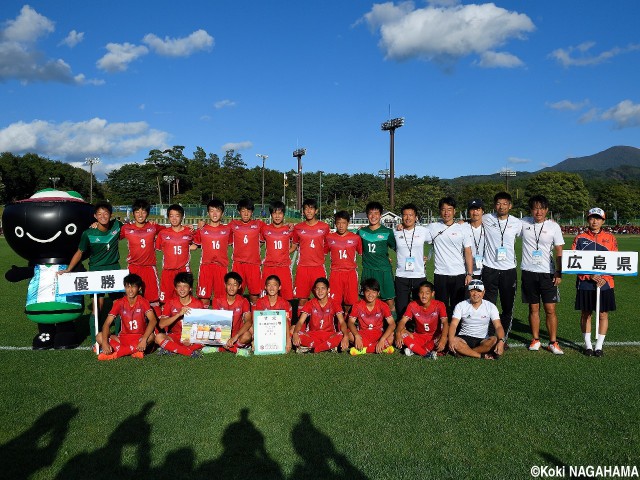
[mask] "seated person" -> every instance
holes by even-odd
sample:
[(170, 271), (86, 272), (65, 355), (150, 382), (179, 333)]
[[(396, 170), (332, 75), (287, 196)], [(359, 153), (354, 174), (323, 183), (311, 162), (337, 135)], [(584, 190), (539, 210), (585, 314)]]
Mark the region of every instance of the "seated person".
[[(418, 284), (418, 300), (410, 302), (396, 329), (395, 344), (398, 349), (405, 345), (405, 354), (409, 356), (416, 354), (426, 358), (434, 358), (439, 353), (444, 352), (447, 342), (447, 337), (450, 330), (445, 303), (434, 299), (434, 286), (431, 282), (424, 280)], [(411, 319), (415, 320), (415, 332), (411, 333), (406, 329), (406, 325)]]
[[(350, 354), (354, 356), (367, 353), (385, 353), (390, 354), (394, 353), (393, 342), (393, 333), (396, 325), (388, 305), (379, 298), (381, 288), (379, 281), (371, 277), (362, 281), (362, 287), (364, 299), (357, 301), (353, 306), (349, 315), (348, 325), (354, 346), (350, 350)], [(385, 319), (387, 323), (387, 329), (383, 328)]]
[[(449, 331), (449, 350), (456, 355), (488, 359), (492, 359), (502, 355), (506, 339), (497, 307), (492, 303), (483, 299), (484, 295), (484, 285), (482, 281), (474, 279), (468, 284), (469, 298), (457, 304), (454, 310)], [(488, 330), (490, 321), (494, 325), (497, 336), (488, 336)], [(457, 324), (460, 324), (460, 332), (456, 335)]]
[(214, 310), (227, 310), (233, 312), (231, 334), (231, 336), (224, 347), (220, 347), (220, 351), (227, 351), (243, 355), (248, 353), (253, 337), (253, 329), (252, 327), (240, 334), (239, 333), (244, 324), (248, 322), (251, 324), (251, 315), (249, 301), (239, 293), (242, 289), (243, 279), (237, 272), (231, 271), (224, 276), (226, 295), (224, 298), (214, 297), (210, 307)]
[[(141, 277), (136, 274), (129, 274), (122, 279), (125, 287), (125, 296), (115, 300), (111, 309), (105, 321), (101, 332), (96, 335), (96, 342), (101, 345), (102, 351), (98, 356), (98, 360), (111, 360), (130, 355), (135, 358), (143, 358), (145, 350), (154, 342), (154, 330), (157, 323), (155, 314), (148, 300), (140, 295), (143, 283)], [(117, 315), (121, 317), (121, 332), (117, 335), (110, 334), (110, 328)]]

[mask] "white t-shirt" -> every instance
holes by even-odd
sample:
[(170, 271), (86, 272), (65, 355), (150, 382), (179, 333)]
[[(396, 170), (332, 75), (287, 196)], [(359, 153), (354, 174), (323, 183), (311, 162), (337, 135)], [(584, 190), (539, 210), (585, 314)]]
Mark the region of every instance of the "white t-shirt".
[(521, 270), (525, 271), (543, 273), (554, 273), (555, 269), (554, 246), (565, 244), (560, 227), (555, 221), (548, 219), (540, 223), (536, 223), (532, 217), (526, 217), (522, 219), (522, 238), (523, 236)]
[(435, 274), (453, 276), (467, 273), (464, 253), (464, 249), (473, 245), (472, 233), (470, 225), (466, 223), (461, 224), (456, 221), (448, 227), (441, 221), (429, 224), (427, 227), (429, 234), (428, 242), (433, 244), (433, 248), (435, 253)]
[[(484, 225), (480, 224), (480, 227), (474, 227), (470, 224), (472, 235), (472, 246), (471, 246), (473, 258), (473, 263), (474, 267), (473, 272), (474, 277), (482, 274), (482, 267), (484, 264), (484, 257), (486, 250), (486, 237)], [(480, 260), (477, 260), (478, 256)]]
[(459, 319), (460, 328), (459, 335), (464, 335), (476, 338), (486, 338), (488, 333), (488, 328), (491, 321), (501, 319), (497, 307), (492, 303), (483, 299), (481, 304), (476, 310), (468, 299), (459, 303), (455, 306), (452, 317)]
[[(497, 270), (509, 270), (516, 267), (516, 259), (514, 246), (516, 238), (522, 235), (522, 221), (514, 216), (510, 215), (504, 220), (499, 220), (496, 213), (492, 213), (483, 215), (483, 224), (485, 228), (486, 240), (486, 250), (484, 258), (484, 265)], [(501, 247), (504, 247), (504, 252), (497, 250)]]
[(396, 254), (397, 261), (396, 270), (396, 276), (404, 278), (422, 278), (426, 276), (424, 266), (424, 245), (429, 237), (427, 229), (423, 226), (416, 225), (413, 229), (394, 230), (394, 235), (397, 247)]

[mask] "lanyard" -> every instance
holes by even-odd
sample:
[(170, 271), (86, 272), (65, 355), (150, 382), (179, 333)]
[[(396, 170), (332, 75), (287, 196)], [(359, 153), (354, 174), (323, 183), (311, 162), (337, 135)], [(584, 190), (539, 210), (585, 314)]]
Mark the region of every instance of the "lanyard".
[(449, 225), (444, 229), (438, 233), (434, 238), (433, 236), (432, 243), (434, 250), (436, 246), (435, 240), (443, 233), (449, 228), (455, 224), (455, 220), (451, 225)]
[[(510, 216), (507, 216), (507, 220), (505, 224), (504, 230), (500, 228), (500, 221), (497, 217), (498, 225), (498, 227), (501, 234), (501, 247), (503, 247), (504, 234), (506, 231), (508, 225), (509, 217)], [(534, 233), (535, 231), (535, 226), (534, 228)]]
[(403, 228), (403, 237), (406, 245), (409, 250), (409, 257), (413, 256), (412, 255), (412, 248), (414, 240), (415, 230), (415, 224), (414, 227), (412, 231), (411, 244), (411, 245), (408, 244), (405, 233), (405, 231)]
[[(476, 253), (480, 254), (479, 247), (482, 242), (482, 238), (484, 233), (484, 224), (481, 224), (481, 230), (480, 235), (477, 242), (476, 241), (475, 235), (473, 227), (471, 227), (472, 233), (473, 238), (476, 250)], [(484, 250), (484, 244), (483, 246), (483, 251), (481, 255), (483, 256)]]
[(539, 250), (539, 240), (541, 236), (544, 225), (544, 224), (546, 220), (545, 219), (542, 223), (541, 229), (539, 234), (536, 235), (535, 224), (535, 222), (533, 226), (534, 232), (534, 236), (536, 243), (536, 250)]

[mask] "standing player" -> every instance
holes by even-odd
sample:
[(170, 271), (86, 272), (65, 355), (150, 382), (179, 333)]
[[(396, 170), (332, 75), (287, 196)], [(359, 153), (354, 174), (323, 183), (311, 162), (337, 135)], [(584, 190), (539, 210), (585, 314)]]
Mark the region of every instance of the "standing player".
[(522, 243), (522, 277), (521, 282), (523, 303), (529, 304), (529, 320), (533, 337), (528, 350), (538, 351), (541, 345), (539, 338), (540, 318), (540, 301), (542, 301), (546, 316), (546, 323), (549, 336), (548, 350), (557, 355), (564, 354), (557, 341), (557, 329), (558, 321), (556, 313), (556, 304), (559, 300), (559, 286), (561, 282), (562, 250), (565, 243), (559, 225), (552, 220), (545, 219), (548, 212), (548, 200), (542, 195), (534, 195), (529, 199), (528, 204), (532, 216), (523, 218)]
[(306, 199), (303, 205), (303, 215), (305, 220), (294, 227), (292, 252), (299, 250), (295, 280), (294, 296), (299, 300), (299, 306), (302, 307), (308, 300), (312, 287), (317, 279), (326, 277), (325, 260), (325, 239), (329, 232), (329, 225), (316, 219), (317, 207), (316, 201), (312, 199)]
[(193, 241), (194, 233), (192, 229), (181, 224), (184, 216), (184, 208), (176, 203), (168, 207), (167, 213), (170, 225), (159, 232), (156, 239), (156, 249), (161, 251), (163, 255), (162, 266), (160, 294), (160, 303), (164, 305), (175, 293), (174, 280), (176, 275), (181, 272), (190, 272), (190, 247)]
[[(431, 282), (423, 281), (418, 288), (418, 300), (410, 303), (398, 325), (395, 335), (395, 344), (397, 348), (405, 347), (404, 353), (409, 357), (415, 353), (426, 358), (435, 358), (436, 352), (443, 352), (447, 343), (449, 325), (446, 308), (443, 302), (434, 299), (434, 286)], [(406, 329), (406, 325), (411, 319), (415, 320), (415, 332), (411, 333)]]
[(268, 206), (271, 217), (271, 224), (262, 226), (261, 236), (265, 244), (265, 257), (263, 261), (263, 269), (262, 273), (263, 285), (266, 285), (268, 277), (277, 276), (279, 280), (280, 286), (279, 292), (281, 297), (288, 301), (293, 300), (293, 290), (291, 270), (291, 261), (290, 254), (293, 231), (284, 223), (286, 207), (283, 202), (277, 201)]
[[(301, 310), (292, 335), (292, 342), (297, 348), (297, 353), (305, 353), (312, 350), (316, 353), (336, 349), (339, 345), (344, 352), (349, 345), (348, 331), (342, 310), (338, 304), (329, 298), (329, 281), (325, 278), (318, 278), (313, 285), (314, 298), (307, 302)], [(339, 330), (336, 330), (335, 319), (337, 319)], [(307, 319), (309, 320), (304, 331), (302, 331)]]
[[(255, 208), (253, 203), (250, 200), (244, 199), (237, 203), (237, 208), (240, 215), (240, 220), (233, 220), (228, 224), (232, 231), (233, 253), (233, 261), (232, 270), (238, 273), (242, 278), (249, 292), (249, 298), (252, 305), (254, 305), (259, 296), (262, 287), (260, 269), (260, 232), (265, 223), (260, 220), (251, 218)], [(244, 291), (239, 291), (241, 296)]]
[[(616, 310), (614, 291), (614, 278), (609, 275), (578, 275), (576, 283), (577, 292), (576, 294), (575, 309), (581, 311), (581, 329), (585, 342), (585, 355), (603, 357), (603, 345), (608, 328), (608, 312)], [(618, 251), (617, 240), (611, 233), (601, 230), (605, 220), (605, 212), (601, 209), (596, 207), (589, 210), (587, 219), (589, 228), (584, 232), (577, 235), (573, 242), (572, 250)], [(599, 330), (596, 334), (596, 345), (594, 353), (591, 341), (591, 318), (596, 306), (596, 292), (597, 287), (601, 288), (599, 323)]]
[(472, 246), (473, 266), (473, 279), (480, 279), (481, 277), (483, 266), (483, 260), (486, 249), (486, 240), (485, 229), (483, 225), (484, 203), (481, 199), (473, 199), (468, 202), (467, 212), (469, 219), (469, 223), (471, 230), (473, 242)]
[(159, 348), (157, 353), (161, 355), (169, 353), (175, 353), (194, 358), (199, 358), (201, 355), (202, 344), (184, 344), (181, 339), (182, 335), (182, 321), (185, 315), (193, 308), (200, 309), (204, 308), (203, 302), (192, 296), (193, 274), (186, 272), (181, 272), (176, 275), (174, 280), (175, 290), (175, 295), (164, 306), (162, 315), (159, 320), (158, 327), (166, 333), (157, 333), (155, 340)]
[(160, 315), (158, 278), (156, 253), (155, 246), (156, 236), (164, 227), (158, 224), (147, 221), (150, 210), (150, 205), (148, 201), (143, 199), (136, 199), (132, 206), (133, 217), (134, 221), (122, 226), (120, 233), (120, 239), (126, 239), (128, 247), (127, 261), (129, 272), (137, 274), (142, 278), (143, 283), (142, 296), (148, 300), (154, 309), (156, 316)]
[(325, 242), (325, 253), (330, 253), (331, 271), (329, 281), (332, 286), (330, 295), (332, 300), (342, 305), (346, 316), (352, 306), (359, 300), (358, 293), (357, 254), (362, 254), (362, 245), (361, 238), (347, 229), (351, 218), (345, 210), (337, 212), (334, 216), (336, 231), (327, 235)]
[(501, 323), (507, 339), (512, 326), (513, 312), (517, 287), (517, 275), (515, 249), (516, 238), (522, 235), (522, 224), (521, 220), (509, 214), (512, 204), (512, 196), (506, 192), (499, 192), (494, 197), (495, 212), (483, 215), (483, 221), (486, 237), (486, 252), (482, 274), (482, 278), (485, 289), (484, 299), (496, 305), (499, 294), (502, 311), (501, 316)]
[(248, 322), (251, 323), (251, 315), (249, 301), (241, 295), (242, 287), (242, 278), (237, 272), (231, 271), (224, 276), (226, 292), (225, 297), (214, 297), (211, 304), (212, 310), (226, 310), (232, 312), (232, 321), (231, 336), (224, 347), (220, 347), (220, 351), (226, 350), (233, 353), (246, 354), (251, 344), (253, 336), (253, 328), (241, 332), (243, 325)]
[(209, 218), (209, 223), (199, 222), (197, 231), (194, 236), (194, 243), (201, 246), (202, 252), (199, 269), (197, 293), (198, 297), (203, 303), (205, 308), (209, 307), (212, 297), (223, 298), (226, 294), (224, 278), (228, 270), (228, 247), (232, 238), (230, 226), (221, 224), (224, 211), (224, 203), (218, 199), (211, 199), (207, 205), (207, 211)]
[[(352, 356), (369, 353), (385, 353), (390, 354), (394, 353), (393, 342), (393, 334), (395, 327), (395, 321), (387, 304), (379, 299), (380, 291), (380, 283), (375, 279), (371, 278), (363, 280), (362, 287), (364, 299), (355, 303), (349, 316), (348, 327), (353, 338), (353, 347), (349, 350)], [(385, 320), (387, 324), (386, 330), (384, 326)]]
[(383, 206), (378, 202), (369, 202), (365, 208), (369, 225), (358, 230), (358, 234), (362, 241), (362, 279), (374, 278), (380, 283), (380, 298), (388, 304), (394, 319), (396, 319), (396, 309), (394, 300), (395, 294), (392, 266), (388, 255), (389, 249), (396, 251), (396, 243), (393, 230), (381, 224), (381, 216), (383, 212)]

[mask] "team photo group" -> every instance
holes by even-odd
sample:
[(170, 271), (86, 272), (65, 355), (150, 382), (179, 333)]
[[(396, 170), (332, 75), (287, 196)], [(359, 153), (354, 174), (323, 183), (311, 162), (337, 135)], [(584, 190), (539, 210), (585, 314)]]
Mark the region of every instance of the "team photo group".
[[(249, 355), (254, 347), (254, 311), (284, 311), (286, 318), (286, 352), (315, 353), (326, 351), (347, 352), (352, 355), (401, 353), (433, 359), (446, 354), (496, 360), (508, 349), (517, 291), (527, 306), (532, 339), (528, 350), (545, 350), (557, 356), (564, 353), (557, 339), (559, 288), (562, 278), (562, 250), (565, 243), (559, 224), (547, 217), (550, 205), (543, 195), (533, 195), (528, 201), (530, 216), (519, 219), (509, 213), (513, 205), (510, 193), (499, 192), (490, 206), (479, 199), (472, 199), (466, 204), (467, 221), (461, 221), (456, 200), (448, 196), (439, 200), (440, 221), (420, 225), (418, 208), (411, 203), (401, 207), (401, 224), (390, 227), (381, 223), (384, 207), (376, 201), (366, 205), (368, 224), (351, 232), (351, 215), (344, 210), (334, 213), (334, 229), (317, 217), (318, 207), (315, 200), (304, 200), (301, 223), (291, 224), (285, 221), (286, 207), (281, 201), (270, 204), (268, 222), (253, 217), (254, 203), (244, 199), (237, 204), (238, 218), (224, 223), (224, 202), (212, 198), (207, 205), (207, 220), (192, 226), (184, 225), (184, 208), (176, 204), (167, 207), (168, 227), (148, 220), (151, 207), (147, 200), (135, 200), (128, 224), (112, 218), (112, 205), (100, 201), (94, 208), (95, 223), (83, 233), (76, 253), (61, 274), (72, 272), (88, 255), (90, 271), (120, 270), (119, 240), (126, 239), (128, 275), (124, 279), (124, 294), (113, 295), (113, 305), (104, 312), (104, 297), (97, 299), (103, 322), (95, 337), (99, 361), (128, 356), (142, 358), (148, 353), (201, 357), (204, 345), (184, 339), (183, 319), (193, 308), (232, 311), (231, 335), (223, 346), (203, 350)], [(575, 309), (579, 311), (586, 356), (602, 357), (609, 312), (615, 310), (614, 283), (609, 275), (578, 275), (576, 283)], [(571, 250), (617, 251), (616, 238), (602, 228), (607, 214), (598, 207), (588, 210), (586, 230), (576, 236)], [(592, 345), (591, 323), (599, 290), (599, 327)], [(191, 273), (191, 252), (201, 248), (199, 271)], [(519, 236), (523, 242), (519, 284), (515, 243)], [(540, 340), (541, 314), (545, 319), (549, 342), (543, 346)], [(424, 265), (434, 261), (434, 278), (428, 281)], [(162, 254), (162, 269), (158, 275), (156, 250)], [(324, 263), (328, 254), (330, 267), (328, 274)], [(120, 331), (112, 329), (117, 318)]]

